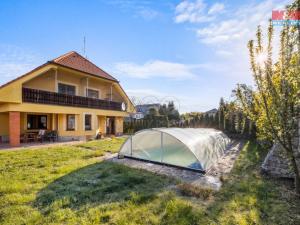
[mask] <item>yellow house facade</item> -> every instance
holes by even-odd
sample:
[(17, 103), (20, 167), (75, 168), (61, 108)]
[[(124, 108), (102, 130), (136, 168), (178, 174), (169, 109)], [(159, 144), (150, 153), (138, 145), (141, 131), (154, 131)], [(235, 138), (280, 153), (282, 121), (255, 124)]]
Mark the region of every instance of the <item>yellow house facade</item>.
[(70, 52), (40, 66), (26, 74), (0, 87), (0, 142), (9, 142), (13, 146), (18, 146), (23, 134), (29, 132), (37, 132), (41, 130), (56, 131), (60, 140), (82, 140), (93, 137), (97, 135), (121, 135), (123, 132), (123, 118), (135, 110), (133, 105), (117, 80), (85, 58), (75, 52)]

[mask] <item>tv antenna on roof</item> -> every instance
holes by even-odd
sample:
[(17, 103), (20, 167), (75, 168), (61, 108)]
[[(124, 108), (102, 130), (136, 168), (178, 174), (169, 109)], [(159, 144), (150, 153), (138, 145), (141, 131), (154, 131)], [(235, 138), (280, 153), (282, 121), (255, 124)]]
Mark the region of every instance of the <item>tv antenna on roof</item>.
[(86, 59), (87, 58), (86, 51), (86, 36), (84, 36), (83, 41), (83, 55)]

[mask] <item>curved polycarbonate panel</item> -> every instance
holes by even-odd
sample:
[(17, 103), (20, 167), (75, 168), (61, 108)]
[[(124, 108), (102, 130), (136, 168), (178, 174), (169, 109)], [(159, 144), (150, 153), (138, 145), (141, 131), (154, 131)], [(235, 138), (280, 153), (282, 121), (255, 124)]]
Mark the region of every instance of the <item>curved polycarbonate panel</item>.
[(131, 139), (132, 139), (130, 136), (122, 146), (121, 148), (122, 150), (122, 154), (125, 155), (130, 156), (131, 154)]
[(129, 138), (122, 147), (119, 154), (121, 155), (130, 156), (155, 162), (159, 162), (178, 166), (200, 170), (206, 170), (216, 163), (223, 154), (227, 146), (230, 142), (230, 139), (222, 132), (214, 129), (202, 128), (156, 128), (141, 131)]
[(161, 144), (161, 132), (153, 130), (148, 130), (144, 132), (139, 132), (132, 136), (132, 156), (138, 158), (157, 162), (161, 162), (162, 155)]
[(195, 156), (188, 148), (188, 147), (177, 139), (166, 133), (162, 133), (163, 140), (163, 144), (162, 157), (163, 158), (162, 162), (168, 164), (184, 167), (195, 169), (202, 170), (202, 168), (199, 162)]

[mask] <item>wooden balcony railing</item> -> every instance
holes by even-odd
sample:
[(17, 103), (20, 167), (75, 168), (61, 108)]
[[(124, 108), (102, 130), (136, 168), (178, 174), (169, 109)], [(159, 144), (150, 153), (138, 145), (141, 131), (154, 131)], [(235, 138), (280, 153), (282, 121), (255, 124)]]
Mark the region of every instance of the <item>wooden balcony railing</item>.
[(123, 111), (121, 107), (122, 103), (118, 102), (104, 100), (84, 97), (80, 96), (76, 96), (58, 93), (54, 92), (50, 92), (41, 90), (27, 88), (23, 88), (22, 91), (22, 98), (23, 102), (25, 102), (43, 104), (57, 105), (66, 106), (80, 107), (89, 108), (109, 110)]

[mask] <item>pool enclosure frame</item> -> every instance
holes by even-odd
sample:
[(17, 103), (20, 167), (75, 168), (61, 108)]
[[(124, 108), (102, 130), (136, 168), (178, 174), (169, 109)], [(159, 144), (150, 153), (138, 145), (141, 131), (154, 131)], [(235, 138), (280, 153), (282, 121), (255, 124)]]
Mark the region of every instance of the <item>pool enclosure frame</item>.
[(202, 174), (206, 174), (208, 172), (205, 170), (203, 170), (186, 167), (176, 165), (162, 162), (155, 161), (139, 158), (133, 156), (121, 155), (118, 154), (118, 158), (120, 159), (124, 158), (128, 158), (131, 159), (145, 162), (150, 163), (156, 164), (159, 165), (163, 165), (172, 167), (180, 169), (182, 169), (190, 171), (197, 172)]
[[(191, 150), (190, 146), (189, 146), (174, 135), (165, 131), (167, 128), (150, 128), (152, 129), (147, 129), (139, 131), (129, 137), (128, 138), (122, 145), (118, 154), (118, 158), (128, 158), (140, 161), (149, 162), (155, 164), (168, 166), (182, 169), (197, 172), (203, 174), (204, 174), (210, 169), (208, 168), (204, 169), (202, 163), (197, 156), (193, 150)], [(160, 134), (160, 149), (158, 149), (158, 152), (160, 152), (160, 160), (158, 157), (155, 161), (153, 158), (153, 160), (141, 157), (137, 157), (132, 153), (134, 152), (133, 145), (133, 138), (135, 135), (139, 135), (141, 133), (145, 132), (145, 136), (147, 131), (154, 132), (159, 132)], [(195, 162), (200, 165), (201, 168), (194, 168), (187, 166), (183, 166), (170, 163), (164, 161), (164, 153), (166, 150), (164, 146), (164, 135), (166, 135), (166, 138), (170, 137), (178, 142), (183, 145), (183, 151), (189, 150), (187, 151), (192, 154), (190, 157), (192, 156), (194, 157), (196, 161)], [(122, 151), (123, 147), (125, 147), (125, 145), (128, 145), (125, 151), (125, 155)], [(185, 128), (169, 128), (170, 129), (176, 129), (180, 130)], [(159, 148), (159, 141), (155, 140), (158, 145)], [(129, 146), (128, 142), (129, 140), (130, 144)], [(195, 129), (193, 128), (187, 128), (190, 129)]]

